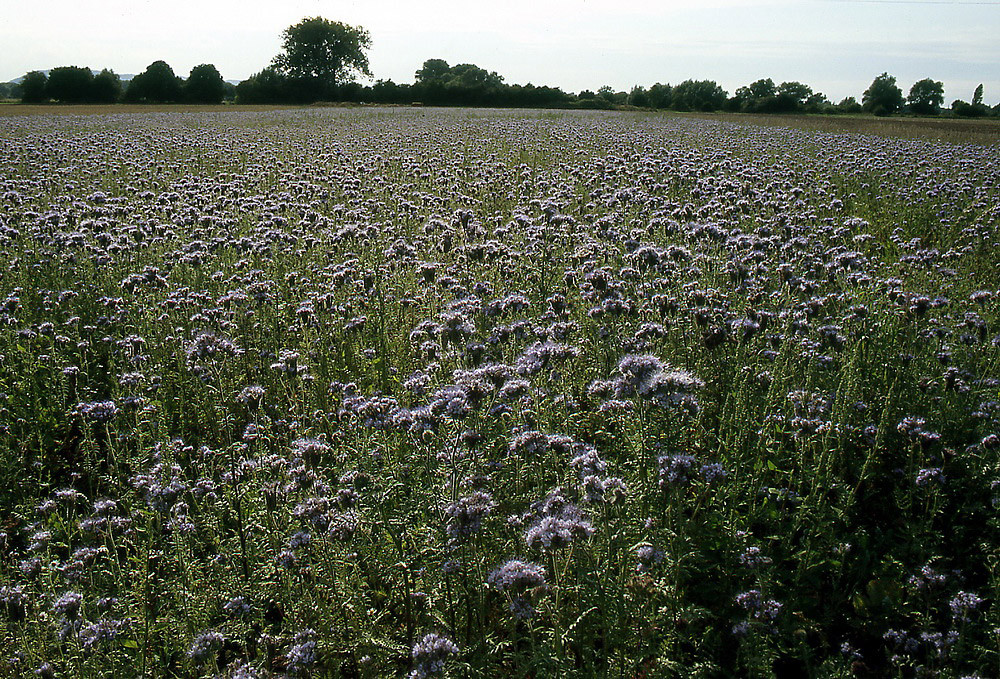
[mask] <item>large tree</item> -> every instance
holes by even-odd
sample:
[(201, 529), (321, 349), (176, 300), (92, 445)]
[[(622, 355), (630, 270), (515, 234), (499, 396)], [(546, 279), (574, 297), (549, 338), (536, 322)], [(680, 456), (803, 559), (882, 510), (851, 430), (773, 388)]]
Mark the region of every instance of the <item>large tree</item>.
[(672, 105), (676, 110), (685, 111), (716, 111), (722, 109), (727, 99), (727, 92), (714, 81), (707, 80), (703, 81), (686, 80), (673, 88), (672, 97)]
[(184, 87), (185, 99), (190, 102), (204, 104), (217, 104), (221, 103), (225, 94), (225, 82), (216, 67), (212, 64), (202, 64), (192, 68)]
[(796, 81), (789, 81), (780, 83), (777, 89), (777, 94), (781, 107), (788, 110), (798, 110), (804, 108), (806, 103), (814, 94), (812, 87)]
[(864, 92), (862, 102), (863, 109), (876, 115), (889, 115), (896, 112), (902, 108), (904, 102), (902, 90), (896, 85), (896, 78), (885, 73), (876, 77), (868, 89)]
[(93, 74), (89, 68), (73, 66), (61, 66), (53, 69), (49, 72), (46, 93), (48, 98), (65, 103), (82, 103), (90, 100), (92, 92)]
[(944, 87), (942, 82), (933, 80), (928, 77), (913, 84), (910, 90), (907, 102), (911, 110), (915, 113), (923, 115), (933, 115), (938, 113), (944, 101)]
[(134, 102), (161, 103), (178, 102), (182, 97), (182, 81), (174, 73), (171, 67), (165, 62), (161, 60), (150, 64), (144, 72), (134, 77), (130, 82), (125, 95), (126, 101)]
[(656, 83), (648, 89), (650, 105), (658, 109), (665, 109), (670, 107), (672, 99), (672, 88), (670, 84)]
[(331, 21), (321, 17), (312, 17), (287, 28), (283, 33), (283, 52), (274, 58), (273, 67), (279, 73), (290, 78), (316, 81), (322, 88), (330, 91), (347, 81), (353, 73), (360, 73), (371, 77), (366, 49), (370, 48), (371, 41), (368, 32), (362, 28)]
[(731, 110), (750, 112), (767, 111), (771, 108), (777, 93), (776, 86), (771, 78), (757, 80), (748, 85), (737, 88), (732, 99), (728, 105)]
[(648, 90), (640, 85), (634, 85), (628, 96), (628, 104), (639, 107), (650, 107), (650, 100)]
[(736, 93), (736, 97), (755, 99), (761, 99), (767, 97), (772, 97), (776, 95), (777, 89), (772, 79), (768, 78), (766, 79), (760, 79), (743, 88), (739, 88)]
[(432, 58), (425, 61), (420, 69), (415, 72), (415, 79), (417, 83), (425, 84), (430, 83), (441, 83), (448, 79), (450, 72), (450, 67), (447, 61), (437, 58)]
[(122, 85), (119, 76), (109, 69), (103, 69), (100, 73), (95, 76), (92, 85), (92, 93), (91, 100), (96, 103), (116, 103), (121, 96), (122, 92)]
[(498, 87), (502, 85), (503, 79), (499, 74), (487, 70), (470, 63), (457, 64), (450, 68), (448, 77), (447, 84), (453, 87)]
[(47, 100), (47, 77), (45, 73), (40, 71), (31, 71), (24, 76), (21, 83), (21, 99), (23, 103), (39, 103)]

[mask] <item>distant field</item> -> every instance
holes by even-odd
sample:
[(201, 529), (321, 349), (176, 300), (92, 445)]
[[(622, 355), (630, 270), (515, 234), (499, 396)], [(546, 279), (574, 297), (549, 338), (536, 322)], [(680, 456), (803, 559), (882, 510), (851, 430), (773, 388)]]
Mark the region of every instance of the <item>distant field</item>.
[[(681, 114), (673, 112), (660, 112), (656, 115), (693, 117), (728, 121), (737, 123), (829, 132), (842, 132), (872, 134), (889, 137), (930, 139), (956, 143), (988, 144), (1000, 142), (1000, 119), (979, 119), (878, 118), (867, 116), (790, 115), (767, 115), (720, 113), (699, 113)], [(138, 105), (130, 104), (104, 105), (23, 105), (15, 103), (0, 103), (0, 117), (28, 115), (91, 115), (154, 112), (241, 112), (323, 107), (319, 106), (267, 105)], [(351, 105), (334, 106), (347, 108)]]
[(1000, 141), (1000, 120), (994, 119), (902, 118), (895, 117), (881, 118), (866, 116), (791, 115), (713, 114), (684, 114), (692, 116), (746, 124), (793, 128), (826, 132), (841, 132), (871, 134), (888, 137), (929, 139), (957, 143), (991, 144)]

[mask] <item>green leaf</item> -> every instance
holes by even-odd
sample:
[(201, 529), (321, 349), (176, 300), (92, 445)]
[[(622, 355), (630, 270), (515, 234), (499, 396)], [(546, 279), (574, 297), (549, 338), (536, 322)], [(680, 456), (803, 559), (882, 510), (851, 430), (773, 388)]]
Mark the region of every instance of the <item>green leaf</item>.
[(788, 472), (777, 467), (772, 460), (768, 459), (767, 462), (767, 468), (772, 471), (782, 474), (787, 474)]

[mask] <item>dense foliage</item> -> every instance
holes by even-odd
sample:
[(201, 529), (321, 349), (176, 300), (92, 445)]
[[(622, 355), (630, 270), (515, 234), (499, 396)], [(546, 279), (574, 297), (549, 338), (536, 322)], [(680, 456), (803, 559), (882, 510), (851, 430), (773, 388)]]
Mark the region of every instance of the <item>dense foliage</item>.
[(222, 102), (226, 92), (226, 83), (214, 65), (210, 64), (202, 64), (192, 68), (188, 78), (183, 86), (185, 100), (192, 103), (207, 104), (218, 104)]
[(53, 69), (49, 72), (46, 84), (46, 94), (48, 98), (69, 103), (78, 103), (90, 101), (93, 87), (94, 77), (89, 68), (72, 66), (66, 66)]
[(863, 95), (862, 104), (865, 110), (879, 116), (890, 115), (902, 109), (904, 102), (902, 90), (896, 84), (896, 78), (884, 72), (875, 79)]
[(282, 52), (275, 57), (272, 67), (275, 71), (292, 80), (305, 81), (317, 98), (325, 98), (326, 92), (349, 80), (353, 73), (371, 76), (366, 51), (371, 45), (370, 35), (362, 27), (356, 27), (318, 17), (305, 19), (285, 30), (282, 36)]
[(159, 60), (149, 65), (144, 71), (131, 79), (124, 93), (123, 100), (132, 103), (171, 103), (181, 101), (183, 97), (183, 82), (166, 62)]
[(0, 663), (13, 676), (650, 677), (994, 676), (998, 661), (1000, 530), (1000, 276), (997, 247), (1000, 149), (756, 128), (646, 114), (311, 109), (279, 112), (3, 118), (0, 122), (0, 488)]
[(36, 71), (27, 74), (20, 84), (5, 84), (15, 86), (17, 91), (10, 87), (4, 88), (0, 94), (16, 94), (23, 103), (42, 103), (48, 101), (73, 104), (112, 104), (120, 101), (130, 103), (167, 103), (186, 102), (200, 104), (220, 104), (226, 96), (231, 100), (235, 94), (233, 86), (226, 83), (213, 64), (204, 64), (194, 67), (187, 80), (177, 77), (165, 61), (156, 61), (142, 73), (129, 80), (124, 87), (119, 76), (107, 68), (96, 74), (89, 68), (72, 66), (54, 68), (47, 73)]
[(907, 102), (912, 112), (924, 115), (934, 115), (940, 112), (940, 108), (944, 101), (944, 86), (942, 82), (933, 80), (928, 77), (917, 82), (911, 87)]
[(31, 71), (25, 75), (20, 85), (22, 103), (38, 103), (46, 100), (47, 96), (46, 88), (47, 82), (47, 75), (39, 71)]

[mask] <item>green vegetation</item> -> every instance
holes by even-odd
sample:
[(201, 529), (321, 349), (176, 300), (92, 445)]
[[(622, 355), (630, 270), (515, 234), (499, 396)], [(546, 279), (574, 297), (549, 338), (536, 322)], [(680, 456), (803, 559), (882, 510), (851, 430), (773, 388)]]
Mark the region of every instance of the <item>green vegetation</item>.
[(900, 88), (896, 86), (896, 78), (884, 73), (875, 79), (863, 95), (862, 104), (864, 110), (878, 116), (890, 115), (902, 109), (904, 104), (903, 94)]
[(134, 114), (8, 116), (0, 124), (0, 590), (0, 666), (9, 676), (420, 678), (878, 677), (991, 678), (1000, 662), (1000, 304), (1000, 147), (743, 125), (686, 114), (306, 107), (283, 111)]
[(184, 101), (197, 104), (218, 104), (222, 102), (226, 94), (226, 84), (215, 66), (211, 64), (204, 64), (193, 67), (183, 87)]
[(940, 112), (940, 108), (944, 101), (944, 88), (943, 83), (928, 78), (917, 82), (911, 87), (907, 102), (911, 111), (920, 115), (935, 115)]
[(292, 80), (305, 80), (321, 94), (328, 89), (335, 89), (341, 84), (348, 81), (352, 72), (370, 76), (366, 51), (370, 46), (370, 36), (364, 29), (315, 17), (303, 21), (286, 29), (283, 34), (282, 53), (276, 56), (273, 63), (275, 71)]
[(181, 101), (183, 94), (183, 81), (175, 75), (171, 67), (165, 62), (161, 60), (149, 65), (146, 70), (134, 77), (130, 82), (124, 94), (123, 100), (128, 103), (168, 103)]

